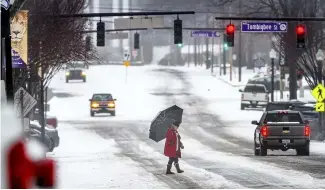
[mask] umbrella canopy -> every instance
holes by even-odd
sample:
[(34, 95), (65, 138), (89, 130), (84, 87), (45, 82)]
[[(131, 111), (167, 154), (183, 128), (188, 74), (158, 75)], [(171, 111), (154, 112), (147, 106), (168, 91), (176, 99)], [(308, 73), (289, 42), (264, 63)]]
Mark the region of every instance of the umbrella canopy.
[(183, 109), (179, 107), (176, 105), (174, 105), (164, 110), (159, 112), (156, 117), (155, 117), (151, 123), (150, 129), (149, 138), (157, 142), (158, 142), (164, 139), (168, 128), (171, 124), (173, 124), (177, 126), (179, 126), (182, 122)]

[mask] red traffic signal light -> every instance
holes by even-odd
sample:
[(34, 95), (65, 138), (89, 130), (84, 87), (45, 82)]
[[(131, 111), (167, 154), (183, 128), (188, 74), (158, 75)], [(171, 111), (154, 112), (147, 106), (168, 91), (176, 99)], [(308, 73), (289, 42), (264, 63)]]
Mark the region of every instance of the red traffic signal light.
[(296, 34), (299, 35), (305, 35), (305, 25), (300, 25), (302, 24), (298, 25), (297, 24), (296, 30)]
[(226, 28), (226, 32), (229, 36), (229, 34), (233, 34), (235, 32), (235, 28), (234, 24), (228, 24)]

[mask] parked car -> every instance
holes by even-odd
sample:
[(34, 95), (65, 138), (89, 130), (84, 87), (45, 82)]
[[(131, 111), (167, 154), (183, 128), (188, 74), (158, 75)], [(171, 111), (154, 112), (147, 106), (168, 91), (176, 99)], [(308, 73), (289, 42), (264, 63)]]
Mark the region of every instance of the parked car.
[[(251, 84), (264, 84), (268, 91), (271, 91), (271, 75), (267, 74), (265, 75), (257, 75), (254, 77), (248, 80), (248, 83)], [(274, 83), (274, 90), (280, 90), (280, 74), (275, 74)]]
[[(47, 113), (47, 111), (51, 110), (50, 109), (48, 104), (47, 103), (47, 108), (44, 110), (46, 111), (45, 116), (46, 116), (45, 121), (46, 119), (45, 123), (54, 127), (55, 128), (59, 127), (58, 126), (58, 121), (57, 117)], [(39, 109), (37, 108), (36, 107), (34, 114), (35, 119), (34, 117), (34, 119), (40, 121)]]
[(255, 108), (258, 106), (265, 106), (268, 104), (269, 98), (269, 93), (265, 86), (261, 84), (247, 84), (243, 90), (241, 89), (238, 91), (241, 92), (241, 110), (243, 110), (247, 107), (251, 107)]
[[(58, 132), (58, 130), (54, 128), (54, 127), (50, 125), (46, 125), (45, 128), (45, 135), (49, 137), (50, 143), (47, 144), (47, 146), (50, 152), (52, 152), (54, 149), (55, 148), (59, 146), (60, 142), (60, 138)], [(40, 132), (41, 132), (41, 126), (38, 121), (31, 121), (30, 124), (30, 129), (36, 130)]]
[(49, 136), (45, 134), (44, 138), (45, 136), (44, 143), (42, 140), (41, 131), (40, 131), (36, 129), (31, 128), (29, 131), (29, 135), (28, 135), (30, 139), (34, 139), (44, 144), (44, 145), (47, 149), (47, 152), (51, 152), (51, 149), (53, 146), (52, 142)]

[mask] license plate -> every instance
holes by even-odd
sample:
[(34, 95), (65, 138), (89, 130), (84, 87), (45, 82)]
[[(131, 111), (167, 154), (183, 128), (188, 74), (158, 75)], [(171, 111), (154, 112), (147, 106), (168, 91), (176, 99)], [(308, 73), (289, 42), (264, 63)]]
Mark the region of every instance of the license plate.
[(252, 101), (252, 104), (256, 104), (257, 102), (256, 101)]
[(283, 138), (282, 143), (290, 143), (290, 139), (284, 139)]

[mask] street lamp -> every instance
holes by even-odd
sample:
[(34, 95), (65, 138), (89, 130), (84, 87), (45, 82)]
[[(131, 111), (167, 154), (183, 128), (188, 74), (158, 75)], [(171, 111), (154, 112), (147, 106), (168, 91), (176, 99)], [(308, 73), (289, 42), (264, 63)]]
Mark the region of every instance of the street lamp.
[(274, 49), (270, 49), (272, 50), (269, 53), (269, 55), (271, 59), (271, 102), (275, 101), (274, 100), (274, 60), (276, 57), (276, 53)]

